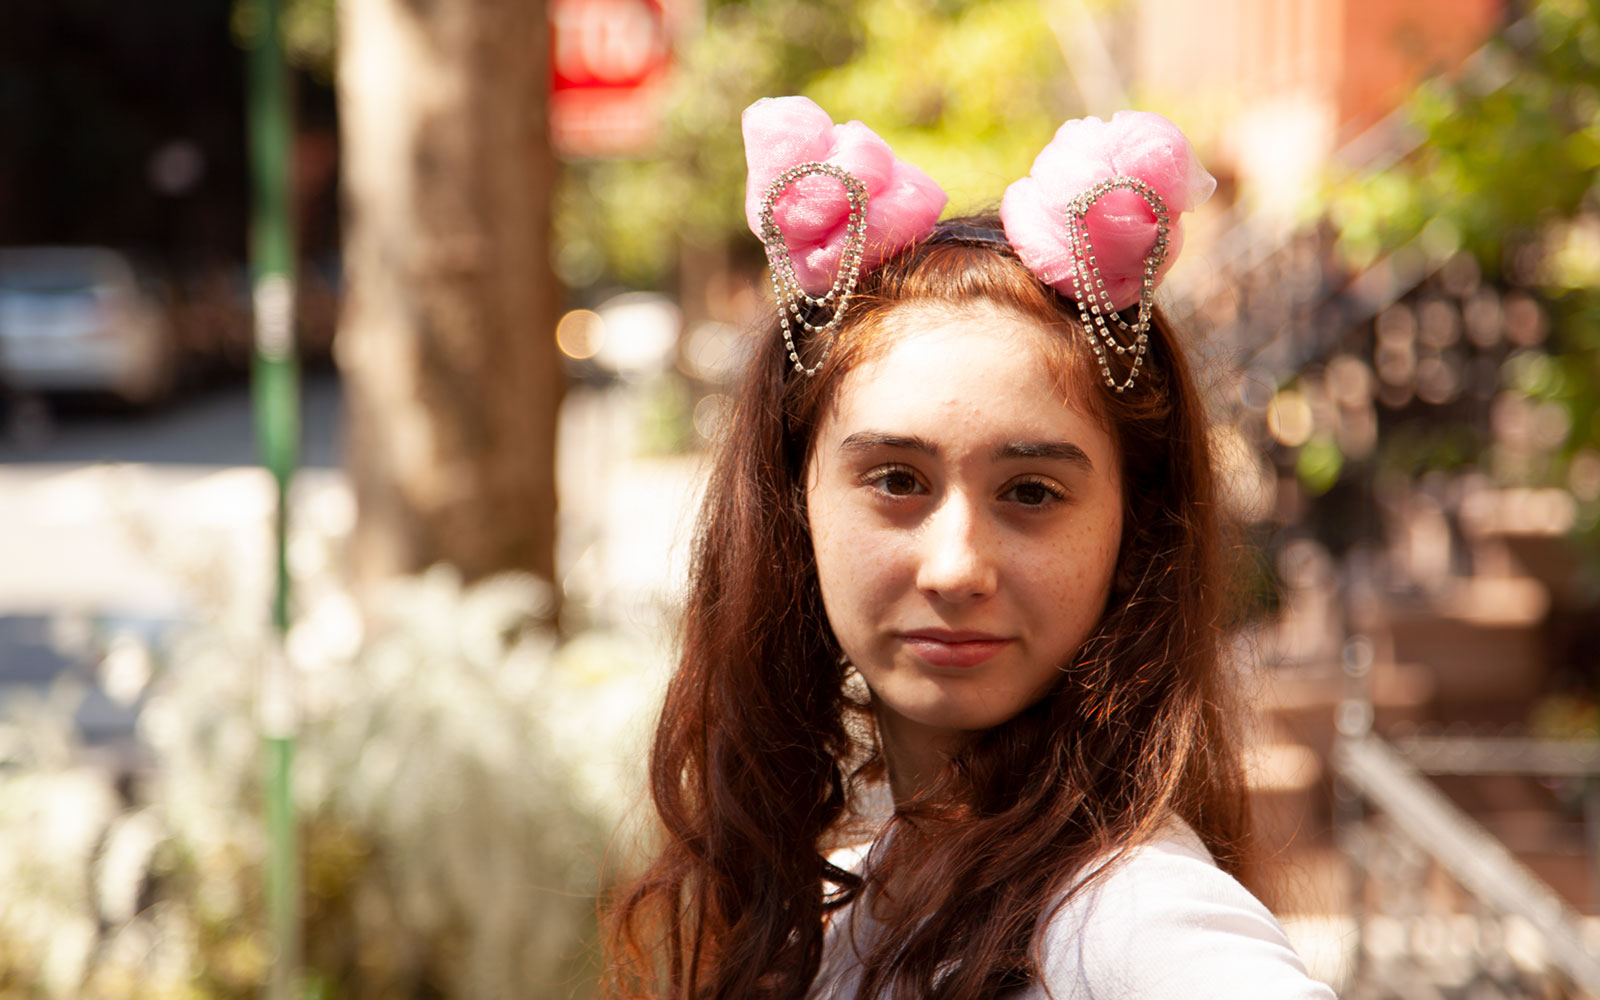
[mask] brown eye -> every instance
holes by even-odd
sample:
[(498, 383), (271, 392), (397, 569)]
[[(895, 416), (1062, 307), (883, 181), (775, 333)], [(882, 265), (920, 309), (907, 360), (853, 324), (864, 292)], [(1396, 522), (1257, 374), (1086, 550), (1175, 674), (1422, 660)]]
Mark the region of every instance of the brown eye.
[(893, 465), (886, 465), (874, 469), (861, 478), (861, 483), (884, 496), (899, 498), (927, 492), (913, 470), (905, 466)]
[(1002, 495), (1003, 499), (1029, 507), (1040, 507), (1065, 498), (1065, 493), (1061, 488), (1043, 480), (1027, 479), (1015, 483)]
[(885, 474), (881, 480), (884, 491), (892, 495), (901, 496), (909, 495), (916, 491), (917, 485), (915, 478), (909, 473), (902, 471), (892, 471)]

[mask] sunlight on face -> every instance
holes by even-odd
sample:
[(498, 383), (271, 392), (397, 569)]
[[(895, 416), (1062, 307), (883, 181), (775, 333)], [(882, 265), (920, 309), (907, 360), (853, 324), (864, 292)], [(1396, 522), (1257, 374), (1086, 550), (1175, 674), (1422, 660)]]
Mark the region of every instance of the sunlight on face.
[(1060, 336), (1015, 313), (984, 305), (954, 311), (902, 305), (882, 321), (889, 350), (847, 374), (816, 435), (807, 478), (808, 513), (821, 589), (830, 623), (844, 651), (871, 688), (886, 748), (944, 745), (958, 732), (980, 730), (1004, 722), (1041, 697), (1086, 639), (1104, 610), (1119, 550), (1122, 521), (1122, 490), (1116, 446), (1085, 404), (1065, 399), (1046, 359), (1047, 338)]

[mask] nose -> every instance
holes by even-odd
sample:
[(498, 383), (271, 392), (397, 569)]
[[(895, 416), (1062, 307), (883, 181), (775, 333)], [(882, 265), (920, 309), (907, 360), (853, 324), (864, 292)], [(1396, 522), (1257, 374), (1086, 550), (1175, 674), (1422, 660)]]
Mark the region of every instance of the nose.
[(917, 581), (918, 590), (947, 603), (965, 603), (984, 599), (995, 592), (998, 574), (993, 542), (989, 537), (980, 512), (974, 503), (957, 493), (951, 493), (935, 510), (924, 525)]

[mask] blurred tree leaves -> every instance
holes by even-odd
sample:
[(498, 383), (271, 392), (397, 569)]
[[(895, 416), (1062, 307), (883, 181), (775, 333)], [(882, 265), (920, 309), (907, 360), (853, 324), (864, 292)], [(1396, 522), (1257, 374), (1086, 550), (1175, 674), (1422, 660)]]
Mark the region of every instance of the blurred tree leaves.
[[(286, 54), (291, 64), (308, 73), (319, 82), (331, 85), (334, 73), (337, 35), (336, 0), (283, 0), (282, 15), (282, 29)], [(244, 49), (253, 48), (264, 18), (263, 0), (235, 0), (231, 17), (231, 27), (236, 45)]]
[[(1327, 209), (1338, 230), (1341, 253), (1357, 270), (1413, 241), (1435, 261), (1464, 249), (1477, 260), (1485, 276), (1504, 289), (1527, 288), (1536, 293), (1549, 328), (1513, 350), (1498, 374), (1502, 412), (1550, 416), (1554, 407), (1566, 412), (1561, 442), (1542, 442), (1535, 461), (1495, 463), (1492, 454), (1505, 443), (1485, 438), (1464, 457), (1473, 462), (1524, 470), (1525, 485), (1563, 485), (1572, 488), (1583, 506), (1579, 527), (1593, 531), (1600, 520), (1600, 490), (1577, 485), (1574, 472), (1597, 464), (1600, 435), (1600, 168), (1600, 0), (1534, 0), (1519, 21), (1489, 43), (1477, 64), (1460, 74), (1432, 79), (1417, 90), (1404, 113), (1419, 145), (1414, 152), (1378, 172), (1335, 180)], [(1462, 459), (1459, 449), (1445, 449), (1424, 463), (1438, 468)], [(1385, 452), (1405, 443), (1391, 439)]]
[[(759, 97), (802, 93), (818, 101), (836, 120), (862, 119), (887, 140), (901, 157), (919, 164), (950, 191), (952, 212), (996, 207), (1006, 184), (1027, 171), (1033, 157), (1079, 100), (1064, 78), (1061, 51), (1042, 5), (1030, 0), (843, 0), (719, 2), (708, 2), (704, 31), (679, 48), (677, 71), (659, 152), (650, 159), (570, 163), (557, 204), (557, 268), (568, 285), (579, 289), (608, 279), (637, 287), (659, 287), (671, 278), (681, 241), (716, 248), (743, 232), (744, 159), (739, 124), (741, 110)], [(760, 251), (752, 237), (744, 249), (753, 259)]]
[[(706, 0), (704, 28), (680, 45), (659, 149), (648, 159), (582, 161), (569, 164), (556, 199), (556, 267), (570, 288), (605, 282), (660, 288), (672, 275), (682, 241), (715, 248), (743, 231), (742, 190), (745, 169), (739, 123), (741, 110), (759, 97), (802, 93), (815, 99), (838, 121), (865, 120), (904, 157), (923, 167), (950, 192), (952, 212), (995, 208), (1007, 183), (1024, 173), (1061, 120), (1079, 112), (1079, 98), (1065, 76), (1060, 44), (1047, 16), (1053, 5), (1018, 0)], [(332, 80), (336, 47), (336, 0), (284, 0), (284, 34), (291, 62), (319, 79)], [(247, 46), (261, 25), (261, 0), (235, 0), (232, 22), (236, 42)], [(1115, 6), (1112, 0), (1095, 0), (1089, 7)]]
[(1515, 253), (1555, 224), (1575, 218), (1583, 206), (1593, 210), (1600, 156), (1600, 0), (1537, 0), (1517, 28), (1491, 41), (1477, 70), (1457, 78), (1437, 77), (1419, 88), (1405, 111), (1423, 144), (1414, 155), (1377, 174), (1345, 179), (1334, 186), (1329, 212), (1340, 232), (1341, 249), (1354, 264), (1365, 267), (1383, 252), (1421, 236), (1428, 249), (1449, 252), (1459, 245), (1473, 252), (1491, 275), (1520, 269)]

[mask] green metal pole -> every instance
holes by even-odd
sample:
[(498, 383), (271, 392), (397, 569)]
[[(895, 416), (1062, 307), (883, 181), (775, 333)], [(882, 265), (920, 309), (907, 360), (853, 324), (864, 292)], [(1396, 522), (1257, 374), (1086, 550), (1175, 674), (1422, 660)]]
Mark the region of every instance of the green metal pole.
[(296, 722), (292, 685), (283, 643), (289, 624), (290, 581), (286, 559), (290, 485), (299, 456), (299, 386), (294, 344), (295, 248), (290, 199), (290, 153), (293, 138), (288, 74), (282, 46), (281, 0), (259, 0), (260, 19), (249, 60), (249, 135), (253, 182), (251, 249), (254, 284), (255, 347), (252, 381), (257, 436), (262, 459), (276, 485), (273, 627), (261, 670), (258, 707), (265, 764), (265, 813), (269, 845), (265, 888), (272, 953), (271, 972), (265, 995), (272, 1000), (290, 1000), (298, 978), (299, 938), (297, 834), (292, 791), (292, 771)]

